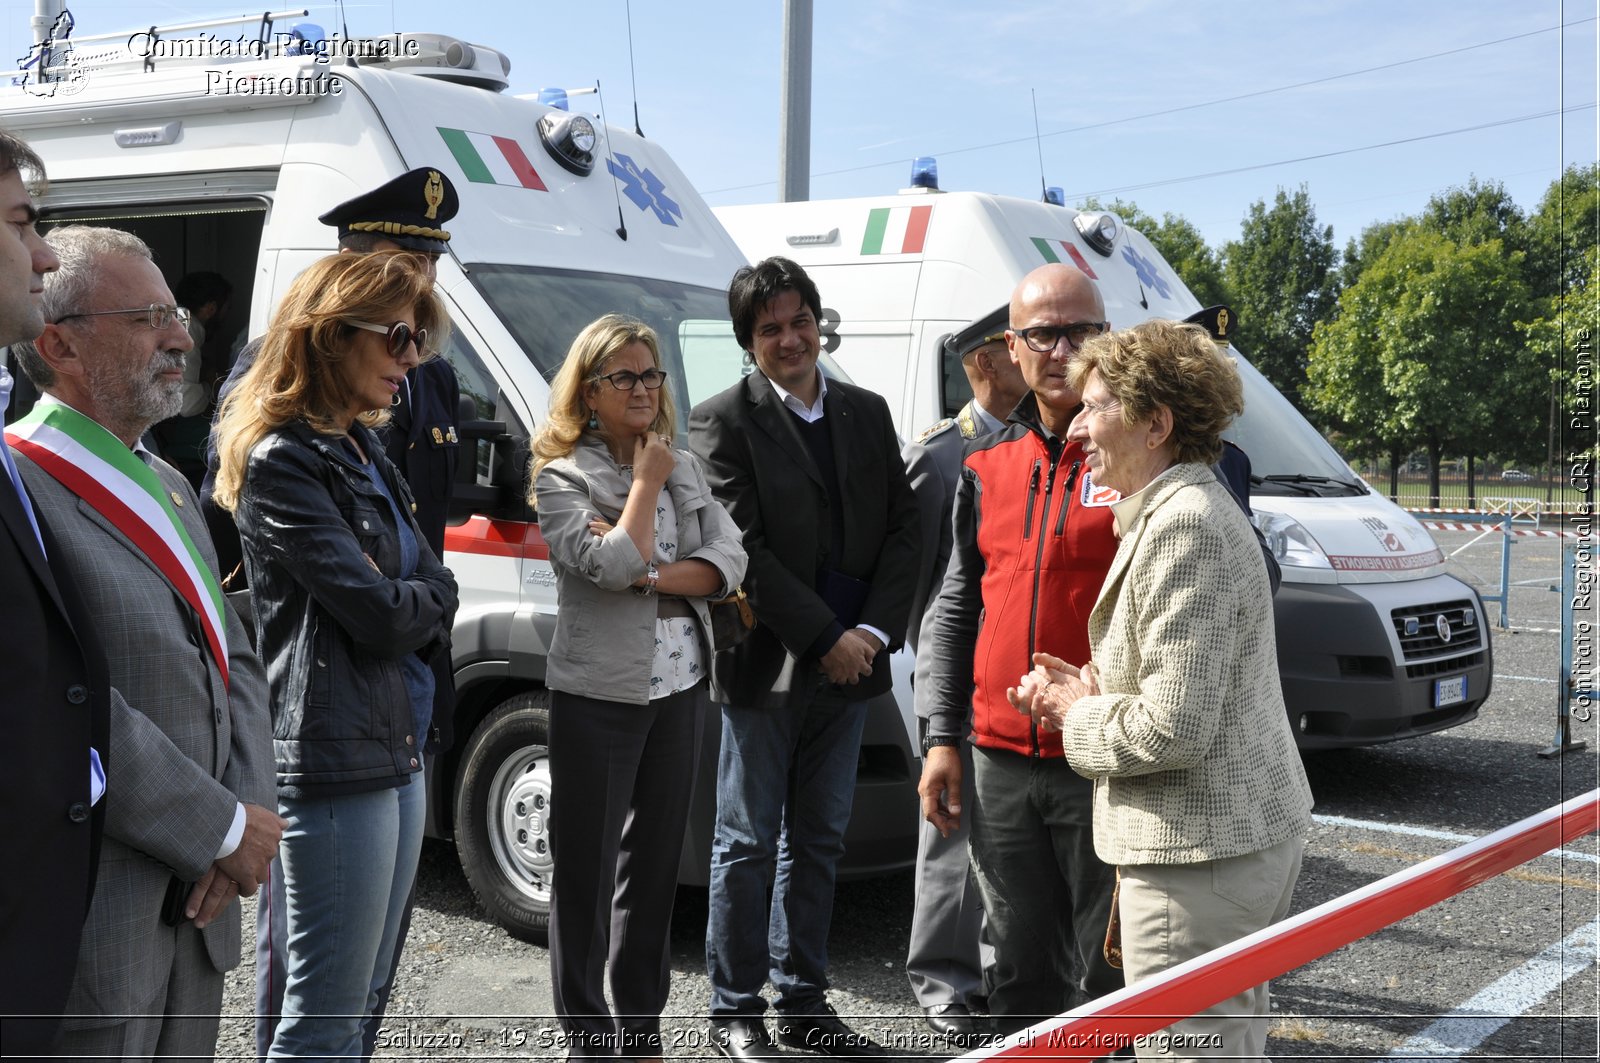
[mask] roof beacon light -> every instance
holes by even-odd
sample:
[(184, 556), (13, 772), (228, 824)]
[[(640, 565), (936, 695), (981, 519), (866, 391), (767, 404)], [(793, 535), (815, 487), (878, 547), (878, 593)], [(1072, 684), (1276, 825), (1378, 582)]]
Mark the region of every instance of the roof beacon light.
[(923, 156), (913, 160), (911, 172), (911, 187), (935, 191), (939, 190), (937, 161), (935, 157)]
[(585, 116), (568, 113), (564, 110), (551, 110), (538, 120), (537, 127), (542, 142), (549, 153), (564, 169), (579, 176), (586, 176), (592, 172), (595, 162), (594, 152), (597, 142), (597, 134), (592, 122)]
[(1112, 253), (1115, 242), (1121, 231), (1122, 225), (1117, 215), (1107, 212), (1079, 212), (1074, 219), (1076, 228), (1092, 249), (1103, 256), (1109, 257)]
[(1051, 186), (1045, 189), (1044, 202), (1056, 206), (1065, 207), (1065, 202), (1064, 189), (1060, 186)]
[(286, 55), (316, 55), (324, 48), (326, 39), (325, 31), (320, 25), (309, 22), (295, 23), (289, 33), (289, 42), (285, 50)]
[(548, 87), (539, 89), (538, 102), (562, 111), (569, 110), (568, 94), (564, 88), (554, 87)]

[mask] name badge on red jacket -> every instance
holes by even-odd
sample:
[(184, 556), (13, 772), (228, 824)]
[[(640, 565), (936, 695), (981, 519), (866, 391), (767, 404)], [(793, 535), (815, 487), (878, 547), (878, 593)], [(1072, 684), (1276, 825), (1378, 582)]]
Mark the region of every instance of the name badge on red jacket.
[(1086, 469), (1082, 479), (1080, 505), (1087, 508), (1108, 506), (1120, 501), (1122, 497), (1118, 491), (1112, 488), (1095, 484), (1090, 473)]

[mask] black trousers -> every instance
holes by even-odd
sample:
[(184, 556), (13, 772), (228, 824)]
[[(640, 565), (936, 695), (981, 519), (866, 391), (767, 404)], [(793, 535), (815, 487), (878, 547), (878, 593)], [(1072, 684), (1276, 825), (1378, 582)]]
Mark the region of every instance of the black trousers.
[[(692, 688), (642, 705), (623, 704), (552, 690), (550, 736), (552, 845), (555, 863), (549, 936), (555, 1009), (566, 1035), (568, 1059), (661, 1056), (660, 1018), (669, 990), (669, 939), (680, 855), (697, 769), (707, 694), (704, 681)], [(617, 1015), (612, 1017), (603, 994), (608, 959), (610, 988)]]

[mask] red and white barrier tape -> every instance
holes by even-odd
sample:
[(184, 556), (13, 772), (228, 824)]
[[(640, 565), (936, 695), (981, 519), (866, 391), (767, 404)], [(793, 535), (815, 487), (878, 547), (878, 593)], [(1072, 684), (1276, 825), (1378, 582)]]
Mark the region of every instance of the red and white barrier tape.
[(1063, 1060), (1093, 1060), (1150, 1033), (1320, 957), (1600, 828), (1600, 793), (1597, 789), (1398, 873), (1361, 888), (1131, 986), (961, 1057), (965, 1060), (1035, 1057)]
[[(1418, 522), (1422, 527), (1431, 530), (1470, 531), (1503, 531), (1502, 525), (1498, 523), (1470, 523), (1423, 520)], [(1521, 537), (1582, 538), (1577, 532), (1540, 529), (1525, 529), (1512, 527), (1507, 534)]]

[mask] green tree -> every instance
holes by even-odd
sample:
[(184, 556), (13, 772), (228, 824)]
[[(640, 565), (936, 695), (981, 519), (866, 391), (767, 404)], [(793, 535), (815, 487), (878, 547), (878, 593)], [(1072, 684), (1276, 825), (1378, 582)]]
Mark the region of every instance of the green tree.
[(1600, 245), (1600, 163), (1583, 166), (1570, 166), (1550, 187), (1528, 220), (1529, 235), (1530, 281), (1537, 296), (1551, 297), (1589, 290), (1592, 276), (1592, 257), (1586, 253)]
[(1388, 246), (1397, 235), (1416, 225), (1417, 220), (1411, 216), (1374, 222), (1366, 226), (1358, 236), (1347, 241), (1339, 267), (1339, 287), (1346, 290), (1357, 282), (1366, 266), (1376, 259)]
[(1578, 343), (1585, 330), (1595, 331), (1597, 290), (1595, 279), (1600, 257), (1600, 164), (1568, 167), (1549, 188), (1527, 221), (1529, 254), (1526, 272), (1539, 309), (1524, 331), (1531, 355), (1545, 369), (1553, 386), (1544, 417), (1549, 425), (1536, 446), (1532, 440), (1522, 457), (1508, 451), (1507, 458), (1526, 461), (1534, 450), (1545, 460), (1558, 464), (1560, 451), (1582, 450), (1592, 444), (1593, 434), (1573, 431), (1571, 412), (1577, 399), (1573, 377)]
[(1143, 211), (1134, 203), (1117, 199), (1103, 205), (1091, 197), (1083, 206), (1083, 210), (1106, 210), (1117, 214), (1128, 225), (1138, 230), (1148, 238), (1203, 306), (1225, 304), (1237, 310), (1228, 296), (1219, 256), (1207, 243), (1197, 227), (1181, 215), (1168, 212), (1158, 221)]
[(1224, 279), (1239, 317), (1238, 345), (1262, 373), (1299, 408), (1306, 408), (1301, 392), (1306, 380), (1306, 367), (1315, 324), (1332, 314), (1338, 295), (1337, 257), (1331, 226), (1320, 227), (1304, 184), (1292, 195), (1279, 188), (1271, 208), (1261, 199), (1250, 206), (1243, 220), (1240, 240), (1228, 243), (1223, 251)]
[(1419, 225), (1435, 230), (1458, 244), (1470, 245), (1498, 239), (1506, 251), (1527, 253), (1529, 249), (1529, 229), (1524, 213), (1499, 182), (1480, 183), (1472, 176), (1464, 186), (1454, 186), (1432, 196), (1418, 220)]
[(1535, 307), (1522, 277), (1522, 253), (1507, 253), (1498, 239), (1463, 246), (1430, 229), (1419, 227), (1399, 233), (1340, 298), (1337, 318), (1317, 329), (1308, 369), (1307, 397), (1315, 406), (1395, 457), (1414, 447), (1425, 447), (1431, 460), (1431, 495), (1437, 500), (1440, 459), (1447, 452), (1479, 456), (1504, 451), (1527, 438), (1527, 425), (1544, 423), (1549, 378), (1526, 343), (1520, 324), (1532, 318)]

